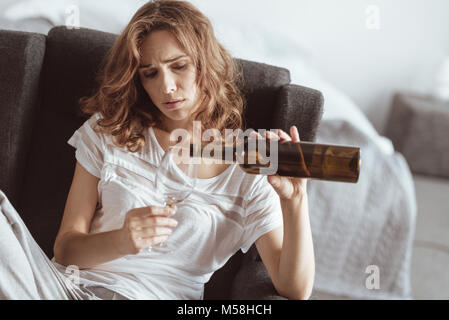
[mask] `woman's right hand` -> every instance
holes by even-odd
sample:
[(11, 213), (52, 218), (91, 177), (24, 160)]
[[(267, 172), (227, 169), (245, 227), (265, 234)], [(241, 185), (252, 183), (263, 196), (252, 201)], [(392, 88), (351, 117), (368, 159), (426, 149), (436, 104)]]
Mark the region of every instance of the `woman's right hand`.
[(136, 208), (127, 212), (126, 215), (123, 227), (119, 230), (120, 238), (120, 249), (121, 254), (137, 254), (143, 249), (152, 245), (156, 245), (165, 241), (172, 232), (172, 228), (177, 227), (177, 221), (169, 216), (173, 215), (178, 208), (175, 206), (164, 207), (152, 206), (147, 207)]

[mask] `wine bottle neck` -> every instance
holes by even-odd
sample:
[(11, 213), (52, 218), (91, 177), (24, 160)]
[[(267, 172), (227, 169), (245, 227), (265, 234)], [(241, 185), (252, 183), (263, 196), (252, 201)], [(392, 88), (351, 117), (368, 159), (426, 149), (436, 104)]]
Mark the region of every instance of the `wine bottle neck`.
[(236, 154), (237, 150), (236, 146), (227, 146), (216, 144), (217, 145), (209, 144), (190, 144), (190, 157), (200, 158), (204, 157), (219, 160), (224, 160), (232, 162), (236, 162), (237, 160)]

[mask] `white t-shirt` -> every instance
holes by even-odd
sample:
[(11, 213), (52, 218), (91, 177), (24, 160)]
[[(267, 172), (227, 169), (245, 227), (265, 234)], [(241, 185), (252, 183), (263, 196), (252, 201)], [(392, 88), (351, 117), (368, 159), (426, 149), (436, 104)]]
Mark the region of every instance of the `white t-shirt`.
[[(232, 164), (223, 172), (217, 176), (209, 179), (199, 179), (193, 192), (186, 200), (177, 205), (176, 219), (179, 223), (167, 240), (174, 250), (167, 253), (141, 251), (139, 254), (126, 256), (88, 269), (80, 270), (80, 284), (84, 286), (102, 286), (130, 299), (202, 299), (205, 284), (214, 272), (223, 266), (231, 256), (239, 250), (246, 252), (260, 236), (282, 225), (283, 221), (279, 197), (267, 180), (266, 176), (245, 173), (237, 164)], [(160, 200), (156, 196), (153, 183), (156, 169), (164, 153), (155, 136), (152, 128), (147, 129), (145, 133), (147, 142), (140, 152), (132, 153), (113, 144), (110, 136), (93, 131), (100, 114), (95, 114), (80, 127), (68, 141), (76, 150), (76, 159), (87, 171), (100, 179), (98, 186), (98, 197), (99, 205), (92, 220), (90, 233), (104, 232), (122, 228), (126, 214), (130, 209), (153, 205), (161, 206)], [(65, 267), (58, 264), (52, 260), (61, 273), (65, 271)]]

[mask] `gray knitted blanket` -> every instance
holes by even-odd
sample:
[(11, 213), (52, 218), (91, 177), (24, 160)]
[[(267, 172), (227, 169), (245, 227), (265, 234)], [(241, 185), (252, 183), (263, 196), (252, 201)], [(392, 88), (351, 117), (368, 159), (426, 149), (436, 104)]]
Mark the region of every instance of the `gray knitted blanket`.
[(324, 143), (359, 146), (361, 150), (361, 168), (359, 182), (355, 184), (309, 180), (308, 187), (310, 217), (314, 243), (316, 264), (315, 289), (334, 294), (343, 295), (357, 299), (411, 299), (410, 273), (413, 241), (417, 208), (413, 180), (408, 166), (402, 155), (396, 152), (392, 155), (385, 154), (362, 132), (348, 122), (340, 120), (322, 120), (317, 133), (317, 143)]

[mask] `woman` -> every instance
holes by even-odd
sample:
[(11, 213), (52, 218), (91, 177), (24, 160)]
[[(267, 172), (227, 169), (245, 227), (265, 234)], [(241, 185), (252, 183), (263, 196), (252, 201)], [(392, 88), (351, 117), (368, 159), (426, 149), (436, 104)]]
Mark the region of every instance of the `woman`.
[[(198, 185), (191, 197), (178, 207), (158, 207), (153, 183), (155, 170), (165, 150), (177, 141), (170, 141), (170, 133), (176, 129), (193, 130), (193, 121), (200, 121), (203, 129), (215, 128), (219, 130), (243, 128), (242, 115), (244, 103), (236, 84), (239, 78), (231, 56), (216, 40), (209, 20), (189, 3), (178, 1), (152, 1), (140, 8), (118, 38), (108, 56), (99, 79), (99, 88), (94, 95), (81, 100), (83, 111), (91, 116), (68, 142), (76, 148), (77, 162), (62, 221), (54, 246), (54, 258), (47, 268), (71, 298), (170, 299), (202, 299), (205, 282), (238, 250), (246, 252), (254, 242), (279, 294), (292, 299), (308, 299), (313, 286), (314, 270), (314, 255), (308, 212), (306, 180), (247, 174), (234, 164), (200, 165)], [(156, 246), (171, 237), (178, 245), (173, 253), (160, 254), (143, 250), (149, 246)], [(299, 141), (297, 127), (292, 127), (289, 135), (278, 129), (278, 135), (271, 133), (265, 138)], [(76, 286), (60, 279), (70, 265), (75, 268), (80, 285)], [(179, 225), (171, 216), (175, 212), (181, 217)]]

